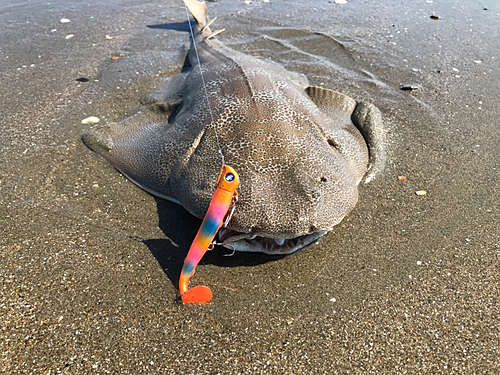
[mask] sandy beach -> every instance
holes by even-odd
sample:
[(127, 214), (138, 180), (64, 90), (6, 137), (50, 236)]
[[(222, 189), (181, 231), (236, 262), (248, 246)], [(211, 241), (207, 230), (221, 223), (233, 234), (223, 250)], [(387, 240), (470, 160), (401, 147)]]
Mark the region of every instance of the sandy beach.
[[(500, 54), (500, 4), (496, 1), (385, 1), (349, 0), (342, 6), (333, 1), (256, 0), (252, 2), (221, 0), (208, 3), (208, 12), (225, 31), (217, 37), (231, 48), (277, 63), (307, 76), (311, 84), (336, 90), (359, 100), (373, 103), (382, 111), (388, 132), (386, 169), (382, 175), (360, 188), (358, 205), (342, 222), (316, 244), (287, 257), (235, 253), (218, 247), (206, 255), (191, 282), (210, 286), (215, 296), (210, 304), (182, 305), (176, 286), (182, 264), (201, 221), (176, 204), (158, 199), (138, 188), (82, 143), (79, 135), (92, 127), (126, 118), (139, 104), (139, 99), (182, 69), (182, 48), (190, 43), (182, 0), (82, 2), (57, 0), (49, 2), (8, 0), (0, 4), (0, 132), (0, 320), (0, 372), (7, 374), (324, 374), (496, 374), (500, 372), (500, 190), (498, 186), (500, 163)], [(99, 117), (99, 124), (81, 124), (89, 116)]]

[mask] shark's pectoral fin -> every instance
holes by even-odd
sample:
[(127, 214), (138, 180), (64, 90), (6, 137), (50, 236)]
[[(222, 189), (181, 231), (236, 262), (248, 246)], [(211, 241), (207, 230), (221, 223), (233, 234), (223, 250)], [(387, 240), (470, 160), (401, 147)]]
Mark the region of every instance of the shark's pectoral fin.
[(358, 103), (352, 115), (352, 120), (355, 126), (359, 129), (366, 141), (369, 149), (369, 172), (365, 179), (365, 183), (371, 181), (376, 175), (381, 173), (385, 169), (386, 161), (386, 130), (384, 126), (380, 110), (374, 104)]
[[(168, 124), (165, 117), (164, 121), (154, 122), (150, 121), (152, 116), (143, 113), (152, 111), (143, 111), (119, 123), (110, 123), (99, 128), (90, 130), (82, 135), (82, 140), (87, 146), (105, 159), (130, 180), (148, 192), (162, 198), (178, 203), (179, 201), (170, 187), (169, 178), (171, 169), (176, 160), (189, 146), (185, 144), (172, 124)], [(158, 118), (164, 116), (159, 114)]]
[[(386, 161), (385, 148), (385, 132), (380, 111), (373, 104), (357, 103), (354, 99), (335, 91), (323, 88), (309, 86), (305, 91), (321, 111), (330, 119), (332, 126), (326, 125), (324, 129), (328, 137), (328, 141), (332, 147), (336, 148), (352, 162), (352, 170), (357, 171), (360, 179), (364, 172), (367, 161), (366, 146), (368, 146), (369, 154), (369, 172), (364, 181), (369, 182), (384, 169)], [(340, 149), (337, 145), (341, 145)]]
[(81, 135), (82, 139), (85, 145), (98, 154), (103, 155), (107, 153), (112, 150), (113, 146), (113, 141), (109, 133), (108, 127), (101, 127), (101, 128), (90, 130)]
[(349, 118), (356, 107), (356, 101), (353, 99), (343, 94), (329, 89), (313, 86), (308, 86), (305, 90), (311, 99), (323, 113), (331, 117), (336, 118), (343, 115)]
[(352, 176), (357, 184), (366, 172), (368, 160), (368, 152), (366, 143), (360, 132), (354, 125), (351, 119), (351, 116), (357, 104), (355, 100), (345, 95), (335, 91), (318, 87), (308, 86), (305, 91), (318, 108), (325, 116), (325, 121), (321, 121), (318, 125), (324, 133), (328, 143), (331, 147), (337, 151), (349, 162), (350, 166), (348, 170), (352, 172)]

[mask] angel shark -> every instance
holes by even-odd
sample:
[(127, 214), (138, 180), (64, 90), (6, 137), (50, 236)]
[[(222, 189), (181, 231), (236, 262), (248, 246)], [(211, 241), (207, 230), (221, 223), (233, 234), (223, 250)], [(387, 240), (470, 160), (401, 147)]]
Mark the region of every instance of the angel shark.
[(380, 111), (374, 105), (359, 103), (345, 95), (328, 89), (308, 86), (306, 79), (275, 64), (232, 50), (221, 43), (210, 28), (213, 21), (208, 19), (206, 4), (193, 0), (183, 0), (197, 21), (187, 57), (191, 69), (175, 78), (160, 92), (150, 96), (136, 115), (82, 135), (83, 142), (140, 187), (154, 195), (180, 204), (192, 214), (200, 218), (205, 215), (215, 188), (221, 164), (221, 152), (226, 163), (234, 168), (240, 175), (239, 200), (228, 226), (219, 232), (219, 239), (224, 247), (238, 251), (264, 252), (270, 254), (289, 254), (315, 241), (343, 219), (357, 203), (358, 185), (370, 164), (378, 171), (383, 163), (382, 140), (383, 128)]

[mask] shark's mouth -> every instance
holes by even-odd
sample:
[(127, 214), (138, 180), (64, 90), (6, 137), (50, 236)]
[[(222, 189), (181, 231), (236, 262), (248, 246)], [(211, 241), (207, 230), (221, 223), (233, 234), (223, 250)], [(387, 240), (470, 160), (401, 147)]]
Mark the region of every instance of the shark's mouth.
[(288, 239), (280, 238), (271, 238), (259, 236), (251, 233), (244, 233), (225, 228), (220, 230), (219, 235), (220, 245), (227, 248), (235, 251), (248, 252), (262, 252), (267, 254), (276, 255), (290, 254), (301, 248), (306, 246), (312, 243), (328, 232), (330, 229), (323, 231)]

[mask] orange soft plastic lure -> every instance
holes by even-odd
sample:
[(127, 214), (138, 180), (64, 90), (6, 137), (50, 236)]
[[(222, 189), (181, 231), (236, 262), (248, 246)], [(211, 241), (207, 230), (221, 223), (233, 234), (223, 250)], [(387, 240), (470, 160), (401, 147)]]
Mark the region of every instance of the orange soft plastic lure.
[(238, 194), (236, 190), (240, 183), (238, 173), (231, 167), (225, 164), (220, 172), (217, 184), (217, 188), (213, 195), (207, 212), (204, 218), (200, 228), (190, 248), (184, 263), (179, 282), (179, 289), (181, 294), (181, 298), (184, 303), (193, 303), (208, 302), (212, 300), (212, 292), (208, 287), (200, 285), (188, 290), (188, 286), (189, 280), (195, 272), (195, 268), (206, 252), (212, 245), (212, 241), (220, 228), (228, 223), (234, 209), (234, 205), (237, 200)]

